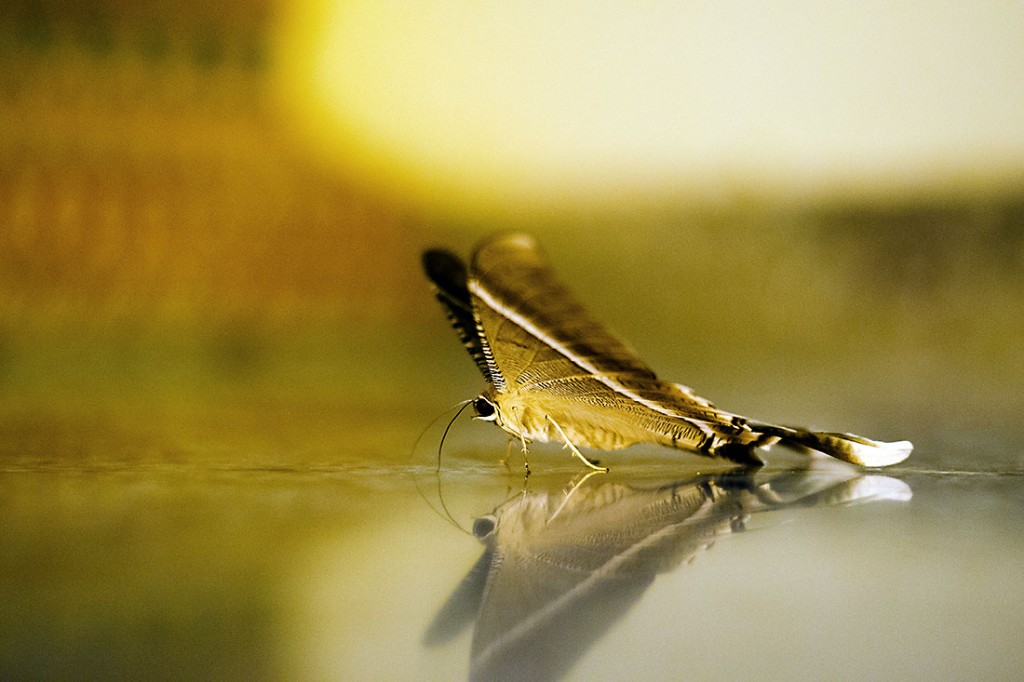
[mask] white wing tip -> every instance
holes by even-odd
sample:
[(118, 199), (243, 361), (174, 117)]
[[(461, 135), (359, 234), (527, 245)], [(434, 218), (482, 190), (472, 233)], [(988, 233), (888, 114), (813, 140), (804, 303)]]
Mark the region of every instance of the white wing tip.
[(885, 476), (877, 475), (865, 475), (853, 482), (856, 492), (854, 497), (858, 500), (888, 500), (902, 502), (911, 501), (913, 494), (911, 488), (903, 481)]
[(885, 467), (904, 461), (911, 453), (914, 445), (909, 441), (884, 442), (876, 441), (861, 437), (847, 439), (844, 443), (847, 457), (847, 461), (866, 467)]
[(913, 444), (907, 440), (891, 442), (877, 441), (850, 433), (822, 432), (766, 425), (757, 425), (758, 429), (768, 434), (780, 437), (784, 443), (806, 447), (820, 452), (840, 460), (866, 467), (885, 467), (904, 461), (912, 452)]

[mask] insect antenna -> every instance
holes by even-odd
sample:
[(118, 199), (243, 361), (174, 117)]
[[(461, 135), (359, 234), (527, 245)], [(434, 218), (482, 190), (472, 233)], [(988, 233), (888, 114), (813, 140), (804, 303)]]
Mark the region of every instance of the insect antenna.
[(413, 454), (423, 437), (436, 423), (453, 409), (457, 410), (444, 429), (437, 451), (437, 462), (435, 470), (435, 477), (437, 484), (437, 494), (441, 509), (440, 511), (421, 489), (417, 477), (413, 476), (414, 484), (420, 497), (425, 501), (432, 511), (458, 529), (468, 534), (473, 534), (456, 520), (448, 508), (444, 500), (441, 482), (441, 470), (443, 449), (444, 443), (450, 430), (454, 423), (466, 408), (471, 404), (473, 400), (466, 400), (447, 410), (429, 423), (416, 439), (413, 448)]

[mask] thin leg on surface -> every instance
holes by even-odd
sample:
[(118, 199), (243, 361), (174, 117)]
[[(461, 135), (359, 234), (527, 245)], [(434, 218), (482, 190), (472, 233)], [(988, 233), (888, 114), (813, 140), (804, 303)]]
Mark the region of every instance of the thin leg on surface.
[(528, 449), (526, 443), (525, 438), (520, 432), (519, 436), (522, 446), (522, 451), (524, 459), (524, 466), (526, 475), (528, 478), (531, 472), (529, 465), (528, 458)]
[(545, 414), (545, 418), (552, 423), (561, 436), (566, 447), (570, 449), (573, 455), (579, 458), (585, 465), (594, 470), (600, 472), (607, 472), (608, 468), (599, 465), (591, 461), (583, 455), (569, 439), (560, 425)]

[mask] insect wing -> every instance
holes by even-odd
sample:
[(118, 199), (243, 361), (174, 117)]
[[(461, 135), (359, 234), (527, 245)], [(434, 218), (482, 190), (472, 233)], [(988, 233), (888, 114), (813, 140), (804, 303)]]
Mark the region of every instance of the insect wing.
[(486, 340), (480, 332), (473, 311), (470, 293), (467, 287), (467, 274), (465, 266), (460, 258), (450, 252), (442, 250), (428, 250), (423, 254), (422, 261), (424, 270), (434, 289), (435, 295), (443, 307), (452, 326), (483, 375), (489, 382), (494, 383), (497, 369), (489, 359), (490, 355)]
[[(656, 421), (682, 419), (728, 425), (720, 411), (686, 387), (658, 380), (655, 374), (633, 350), (593, 318), (557, 278), (534, 238), (523, 234), (509, 234), (485, 241), (474, 254), (468, 286), (475, 314), (493, 354), (493, 360), (508, 383), (574, 402), (613, 408), (629, 420), (643, 416)], [(650, 421), (647, 427), (662, 431), (668, 426)]]
[[(630, 348), (589, 315), (556, 276), (534, 238), (523, 234), (501, 235), (485, 242), (474, 253), (469, 287), (477, 315), (488, 337), (496, 362), (509, 382), (527, 383), (536, 378), (550, 378), (580, 373), (581, 364), (588, 373), (602, 372), (626, 373), (653, 379), (655, 374)], [(532, 370), (530, 377), (522, 377), (527, 370)]]

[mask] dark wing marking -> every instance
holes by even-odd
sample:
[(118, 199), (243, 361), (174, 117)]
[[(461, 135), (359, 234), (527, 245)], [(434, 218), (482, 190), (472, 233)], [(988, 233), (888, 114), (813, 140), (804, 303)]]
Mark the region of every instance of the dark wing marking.
[(425, 273), (432, 284), (437, 298), (441, 303), (452, 326), (483, 375), (492, 384), (504, 385), (501, 375), (493, 361), (485, 339), (474, 316), (470, 293), (467, 287), (467, 274), (465, 266), (460, 258), (446, 250), (427, 250), (422, 257), (422, 262)]
[(423, 637), (423, 643), (427, 646), (435, 646), (455, 638), (476, 619), (486, 586), (488, 574), (491, 568), (494, 552), (489, 547), (479, 559), (435, 616)]

